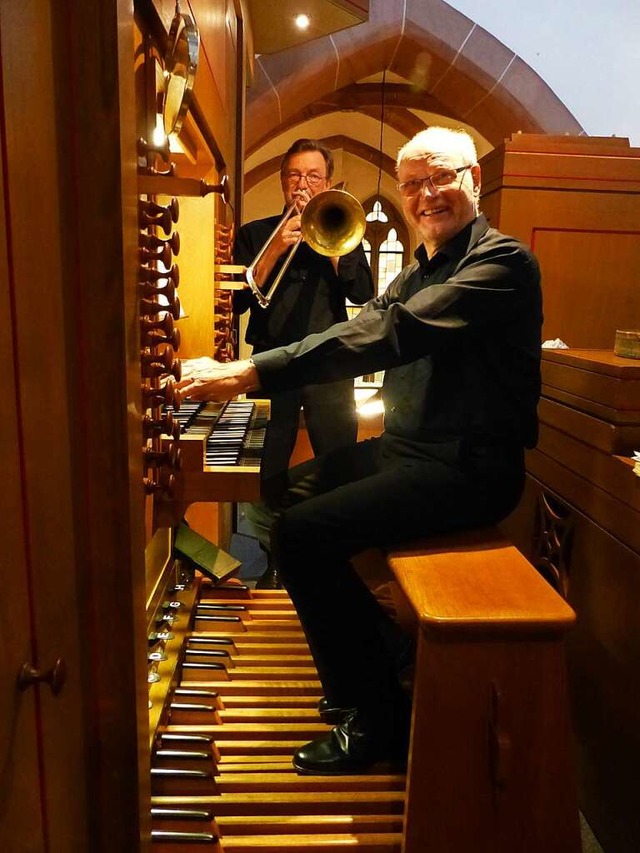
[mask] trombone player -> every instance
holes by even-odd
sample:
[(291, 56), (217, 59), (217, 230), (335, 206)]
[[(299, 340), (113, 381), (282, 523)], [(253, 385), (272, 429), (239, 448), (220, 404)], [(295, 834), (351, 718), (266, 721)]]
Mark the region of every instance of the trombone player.
[[(250, 312), (246, 340), (255, 354), (298, 341), (310, 333), (324, 331), (335, 323), (347, 320), (346, 300), (359, 305), (375, 296), (372, 275), (361, 243), (343, 256), (328, 257), (318, 253), (301, 238), (301, 214), (312, 197), (331, 188), (334, 165), (331, 151), (317, 140), (302, 138), (292, 144), (282, 159), (279, 172), (286, 214), (248, 222), (238, 232), (234, 248), (234, 262), (251, 268), (255, 286), (264, 294), (271, 294), (267, 305), (262, 304), (251, 289), (234, 293), (234, 313)], [(271, 394), (271, 414), (263, 452), (262, 471), (264, 499), (269, 502), (270, 493), (277, 494), (279, 481), (284, 479), (296, 441), (300, 414), (303, 409), (310, 442), (316, 456), (357, 442), (357, 422), (352, 379), (320, 385), (311, 385)], [(276, 566), (269, 560), (267, 569), (256, 585), (261, 588), (279, 588)], [(276, 287), (274, 282), (285, 265), (286, 269)]]

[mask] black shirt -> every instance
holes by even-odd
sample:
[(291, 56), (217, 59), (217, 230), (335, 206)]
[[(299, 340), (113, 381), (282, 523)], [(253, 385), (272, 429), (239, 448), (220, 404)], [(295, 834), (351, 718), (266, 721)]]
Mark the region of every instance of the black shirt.
[[(263, 309), (250, 291), (235, 291), (234, 296), (234, 312), (242, 315), (249, 308), (251, 312), (245, 341), (253, 346), (255, 352), (295, 342), (310, 333), (323, 331), (332, 325), (347, 319), (345, 298), (356, 304), (362, 304), (374, 295), (372, 276), (362, 245), (340, 258), (337, 275), (329, 258), (319, 255), (306, 244), (301, 242), (289, 267), (275, 291), (268, 307)], [(281, 219), (277, 216), (246, 223), (238, 232), (234, 248), (234, 262), (249, 266)], [(263, 289), (265, 294), (285, 261), (286, 254), (279, 259)]]
[(354, 320), (336, 325), (323, 333), (308, 336), (300, 342), (259, 355), (255, 360), (262, 387), (268, 391), (327, 381), (386, 370), (383, 394), (385, 405), (385, 437), (417, 443), (462, 439), (516, 443), (532, 448), (537, 440), (537, 406), (540, 390), (540, 368), (542, 311), (539, 267), (533, 254), (524, 244), (489, 227), (484, 215), (480, 215), (429, 259), (423, 246), (416, 251), (416, 261), (403, 270), (382, 296), (369, 302)]

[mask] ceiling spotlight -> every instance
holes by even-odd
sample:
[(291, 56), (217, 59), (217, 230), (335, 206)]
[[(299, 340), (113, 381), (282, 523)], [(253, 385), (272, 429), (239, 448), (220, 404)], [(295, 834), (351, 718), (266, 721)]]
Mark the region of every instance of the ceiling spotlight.
[(310, 16), (306, 14), (299, 14), (294, 17), (294, 22), (296, 27), (300, 30), (306, 30), (310, 27), (311, 20)]

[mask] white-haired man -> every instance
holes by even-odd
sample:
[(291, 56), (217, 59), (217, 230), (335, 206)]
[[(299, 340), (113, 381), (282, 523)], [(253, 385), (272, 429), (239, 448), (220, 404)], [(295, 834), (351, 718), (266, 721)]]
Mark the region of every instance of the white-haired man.
[(351, 773), (382, 760), (400, 759), (407, 753), (410, 701), (398, 682), (396, 629), (350, 565), (350, 558), (368, 547), (394, 547), (417, 538), (496, 523), (508, 514), (518, 502), (524, 482), (524, 449), (536, 443), (542, 313), (539, 268), (534, 256), (522, 243), (491, 228), (478, 208), (481, 175), (472, 138), (464, 132), (434, 127), (421, 132), (400, 150), (397, 163), (398, 187), (405, 217), (422, 239), (414, 261), (392, 282), (384, 295), (369, 302), (356, 318), (286, 347), (257, 355), (253, 361), (218, 366), (206, 359), (186, 364), (185, 392), (199, 398), (225, 399), (252, 388), (281, 389), (384, 370), (385, 430), (380, 437), (308, 462), (291, 470), (288, 487), (271, 527), (271, 547), (306, 632), (325, 692), (320, 710), (340, 721), (332, 731), (296, 751), (293, 765), (307, 773)]

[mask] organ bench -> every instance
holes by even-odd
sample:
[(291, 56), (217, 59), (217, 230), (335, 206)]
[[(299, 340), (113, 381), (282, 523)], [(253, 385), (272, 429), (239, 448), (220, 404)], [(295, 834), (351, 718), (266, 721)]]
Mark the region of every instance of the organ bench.
[(512, 544), (496, 529), (487, 529), (426, 541), (387, 554), (387, 561), (398, 587), (398, 612), (408, 614), (417, 626), (418, 641), (403, 853), (567, 853), (579, 853), (581, 847), (571, 750), (571, 740), (562, 639), (575, 620), (573, 611)]

